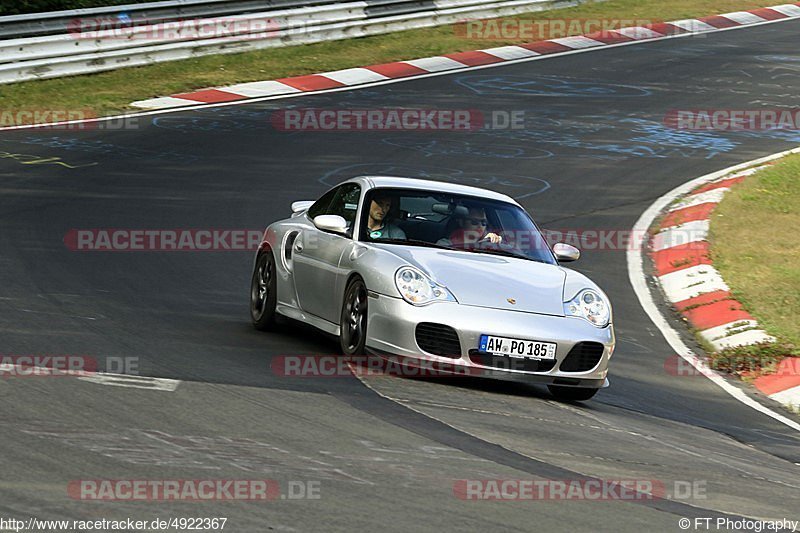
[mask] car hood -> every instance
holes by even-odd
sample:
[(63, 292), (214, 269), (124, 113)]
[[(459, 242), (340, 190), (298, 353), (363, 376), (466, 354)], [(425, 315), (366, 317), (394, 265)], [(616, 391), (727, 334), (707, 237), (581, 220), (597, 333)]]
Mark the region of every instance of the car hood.
[(447, 287), (461, 304), (543, 314), (563, 316), (563, 295), (566, 273), (561, 267), (528, 260), (478, 253), (384, 244), (378, 246), (420, 269), (435, 281)]

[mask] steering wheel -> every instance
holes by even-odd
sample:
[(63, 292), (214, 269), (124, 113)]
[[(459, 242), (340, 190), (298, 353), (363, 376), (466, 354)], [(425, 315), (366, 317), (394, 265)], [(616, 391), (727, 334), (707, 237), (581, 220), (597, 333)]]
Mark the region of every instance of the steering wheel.
[(487, 237), (473, 244), (473, 246), (479, 249), (488, 249), (490, 250), (494, 249), (510, 251), (519, 251), (515, 246), (503, 241), (496, 243), (492, 243)]

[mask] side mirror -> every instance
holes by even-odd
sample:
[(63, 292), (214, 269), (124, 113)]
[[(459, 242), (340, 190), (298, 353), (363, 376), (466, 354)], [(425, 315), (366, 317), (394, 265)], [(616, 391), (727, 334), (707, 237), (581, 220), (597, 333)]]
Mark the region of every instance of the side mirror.
[(580, 257), (580, 250), (573, 246), (568, 244), (562, 243), (556, 243), (553, 247), (553, 251), (556, 257), (559, 262), (569, 262), (578, 260)]
[(314, 201), (296, 201), (291, 204), (292, 213), (298, 213), (306, 210), (310, 208), (314, 203)]
[(347, 223), (345, 219), (338, 215), (320, 215), (313, 219), (313, 222), (316, 228), (322, 231), (345, 235), (347, 232)]

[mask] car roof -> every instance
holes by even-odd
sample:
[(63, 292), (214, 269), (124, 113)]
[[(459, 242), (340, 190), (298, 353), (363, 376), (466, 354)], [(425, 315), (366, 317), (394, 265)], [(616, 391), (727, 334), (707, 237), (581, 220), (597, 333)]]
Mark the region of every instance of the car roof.
[(371, 189), (376, 188), (400, 188), (424, 190), (466, 195), (502, 201), (518, 205), (518, 203), (509, 196), (491, 190), (475, 187), (440, 181), (394, 176), (358, 176), (346, 181), (354, 181), (359, 182)]

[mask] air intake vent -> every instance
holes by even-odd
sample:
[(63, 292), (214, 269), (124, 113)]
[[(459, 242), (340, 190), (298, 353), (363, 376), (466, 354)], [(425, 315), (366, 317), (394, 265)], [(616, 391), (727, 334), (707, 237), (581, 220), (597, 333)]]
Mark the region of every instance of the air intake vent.
[(559, 367), (560, 371), (565, 372), (583, 372), (588, 371), (597, 366), (601, 359), (604, 351), (603, 344), (595, 342), (578, 342), (570, 351)]
[(506, 370), (512, 370), (532, 372), (549, 372), (556, 364), (556, 359), (546, 360), (540, 360), (525, 358), (515, 358), (484, 353), (477, 350), (471, 350), (469, 355), (472, 362), (481, 365)]
[(299, 231), (291, 231), (285, 236), (284, 241), (283, 249), (282, 258), (283, 263), (286, 270), (291, 271), (293, 266), (293, 246), (295, 241), (299, 234)]
[(461, 346), (457, 332), (452, 327), (440, 324), (432, 323), (421, 323), (417, 325), (415, 335), (418, 346), (424, 351), (435, 355), (457, 359), (461, 358)]

